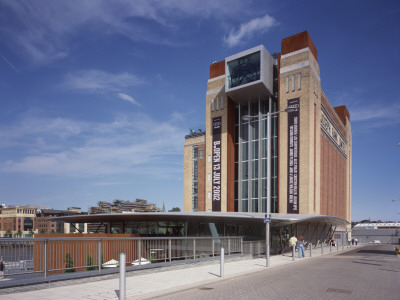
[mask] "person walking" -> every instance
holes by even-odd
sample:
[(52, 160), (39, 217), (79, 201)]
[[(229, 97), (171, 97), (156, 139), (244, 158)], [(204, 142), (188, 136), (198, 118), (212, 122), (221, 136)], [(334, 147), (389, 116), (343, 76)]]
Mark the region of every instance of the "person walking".
[[(297, 239), (294, 233), (291, 236), (290, 240), (289, 238), (289, 247), (291, 247), (291, 248), (297, 245)], [(292, 257), (294, 257), (294, 252), (292, 252)]]
[(297, 244), (297, 239), (294, 233), (290, 236), (292, 237), (289, 239), (289, 247), (294, 247), (292, 246)]
[(4, 277), (5, 265), (3, 259), (3, 257), (1, 257), (0, 260), (0, 279), (3, 279)]
[(304, 250), (304, 248), (307, 242), (305, 241), (304, 240), (303, 236), (300, 236), (299, 239), (298, 243), (297, 241), (298, 251), (298, 257), (300, 258), (305, 257)]

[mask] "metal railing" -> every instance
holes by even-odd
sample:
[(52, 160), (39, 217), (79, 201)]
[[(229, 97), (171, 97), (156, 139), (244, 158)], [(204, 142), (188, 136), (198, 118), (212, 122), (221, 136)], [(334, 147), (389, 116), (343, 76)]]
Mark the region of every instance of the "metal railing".
[(8, 238), (0, 239), (0, 256), (5, 266), (4, 276), (10, 275), (32, 273), (43, 273), (46, 278), (50, 274), (92, 270), (100, 271), (104, 268), (117, 267), (120, 253), (125, 253), (127, 265), (135, 266), (154, 263), (203, 258), (219, 256), (223, 246), (225, 255), (238, 254), (250, 254), (249, 249), (255, 249), (258, 244), (266, 244), (261, 242), (243, 242), (243, 237), (222, 237), (218, 238), (206, 237), (106, 237), (55, 237), (53, 238)]

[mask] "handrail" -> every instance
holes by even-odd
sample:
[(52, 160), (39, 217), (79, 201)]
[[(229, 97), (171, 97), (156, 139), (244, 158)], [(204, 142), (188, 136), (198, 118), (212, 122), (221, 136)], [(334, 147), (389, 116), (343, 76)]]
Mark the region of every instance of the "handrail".
[(144, 240), (142, 239), (151, 240), (170, 240), (168, 239), (177, 240), (185, 240), (189, 239), (204, 240), (215, 240), (222, 239), (226, 240), (231, 239), (240, 239), (244, 236), (239, 236), (217, 237), (142, 237), (144, 236), (138, 237), (87, 237), (87, 235), (80, 235), (77, 237), (49, 237), (27, 238), (0, 238), (0, 245), (2, 241), (21, 241), (25, 242), (32, 241), (36, 241), (55, 240), (53, 241), (62, 240), (96, 240), (94, 241), (103, 240)]
[(89, 237), (81, 235), (76, 235), (71, 237), (49, 237), (27, 238), (4, 238), (0, 239), (1, 252), (5, 262), (6, 268), (5, 276), (11, 275), (42, 272), (45, 277), (54, 273), (93, 270), (100, 272), (104, 267), (117, 266), (118, 262), (111, 264), (110, 261), (118, 259), (120, 253), (126, 253), (126, 260), (127, 264), (135, 266), (147, 263), (155, 263), (160, 262), (169, 263), (175, 260), (190, 259), (194, 260), (203, 257), (213, 257), (220, 254), (220, 246), (227, 248), (228, 254), (243, 254), (243, 236), (225, 237)]

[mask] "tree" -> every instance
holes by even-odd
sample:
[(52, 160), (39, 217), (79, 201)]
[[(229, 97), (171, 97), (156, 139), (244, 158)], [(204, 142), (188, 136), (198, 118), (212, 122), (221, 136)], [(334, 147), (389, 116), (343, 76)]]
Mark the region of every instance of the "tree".
[(10, 229), (7, 229), (5, 236), (11, 238), (12, 237), (12, 233)]
[(30, 237), (33, 237), (34, 233), (32, 229), (30, 229), (29, 232)]
[(67, 253), (66, 255), (65, 264), (65, 268), (64, 273), (68, 273), (75, 272), (77, 271), (73, 268), (74, 266), (73, 260), (70, 254), (71, 253)]
[(170, 212), (179, 212), (182, 210), (178, 207), (174, 207), (170, 210), (168, 211)]
[(17, 237), (21, 237), (22, 236), (22, 232), (19, 228), (16, 234)]
[(86, 270), (88, 271), (92, 270), (96, 270), (96, 267), (92, 265), (95, 263), (93, 263), (93, 259), (91, 255), (89, 253), (87, 256), (87, 266)]

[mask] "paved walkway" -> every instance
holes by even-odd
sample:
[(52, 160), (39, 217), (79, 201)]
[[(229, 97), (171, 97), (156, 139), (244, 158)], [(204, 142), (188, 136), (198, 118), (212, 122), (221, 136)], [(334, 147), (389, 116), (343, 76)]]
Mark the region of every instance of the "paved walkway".
[[(290, 254), (270, 256), (270, 267), (266, 269), (266, 257), (253, 259), (247, 258), (227, 259), (224, 265), (224, 278), (220, 278), (220, 265), (219, 260), (200, 264), (182, 266), (178, 268), (165, 268), (142, 271), (130, 272), (126, 278), (126, 299), (149, 299), (162, 296), (177, 291), (202, 286), (211, 283), (250, 273), (266, 271), (288, 264), (295, 263), (321, 256), (321, 249), (312, 249), (312, 257), (309, 257), (309, 250), (306, 250), (306, 258), (296, 258), (294, 262)], [(49, 283), (45, 284), (40, 284), (29, 288), (28, 291), (21, 292), (21, 288), (7, 289), (3, 290), (0, 296), (1, 299), (27, 299), (31, 300), (38, 299), (91, 299), (95, 300), (106, 299), (118, 299), (119, 277), (113, 278), (96, 277), (91, 281), (88, 282), (84, 280), (65, 281), (60, 285), (53, 287)], [(324, 250), (324, 255), (332, 255), (353, 249), (355, 247), (333, 248), (331, 253), (327, 246)]]

